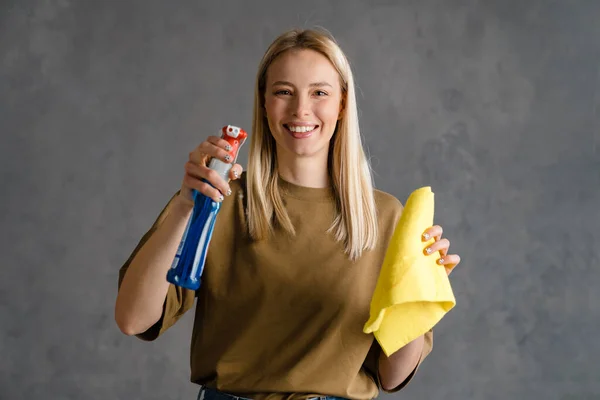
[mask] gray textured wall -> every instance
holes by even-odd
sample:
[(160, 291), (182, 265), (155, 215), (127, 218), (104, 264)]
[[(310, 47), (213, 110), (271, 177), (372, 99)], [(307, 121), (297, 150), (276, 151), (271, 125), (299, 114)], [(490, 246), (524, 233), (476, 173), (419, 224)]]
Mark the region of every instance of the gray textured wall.
[(376, 185), (405, 201), (411, 189), (430, 184), (436, 193), (437, 219), (464, 262), (451, 278), (459, 305), (438, 325), (434, 351), (410, 386), (395, 397), (409, 399), (600, 399), (600, 315), (598, 229), (600, 222), (600, 1), (315, 1), (307, 2), (94, 1), (15, 1), (0, 2), (0, 227), (0, 399), (195, 399), (196, 389), (187, 381), (191, 314), (154, 344), (122, 336), (112, 319), (118, 269), (180, 181), (188, 152), (215, 129), (229, 122), (250, 128), (253, 80), (259, 59), (270, 41), (287, 27), (324, 25), (336, 36), (352, 62), (359, 87), (363, 133), (377, 174)]

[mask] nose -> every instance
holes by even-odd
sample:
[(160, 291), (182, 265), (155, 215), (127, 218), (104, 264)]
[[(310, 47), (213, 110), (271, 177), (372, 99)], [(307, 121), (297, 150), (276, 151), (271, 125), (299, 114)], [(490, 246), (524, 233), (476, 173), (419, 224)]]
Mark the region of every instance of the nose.
[(292, 111), (293, 115), (297, 117), (309, 116), (311, 111), (310, 106), (310, 100), (307, 95), (301, 94), (296, 95), (298, 96), (294, 96), (294, 100), (292, 103)]

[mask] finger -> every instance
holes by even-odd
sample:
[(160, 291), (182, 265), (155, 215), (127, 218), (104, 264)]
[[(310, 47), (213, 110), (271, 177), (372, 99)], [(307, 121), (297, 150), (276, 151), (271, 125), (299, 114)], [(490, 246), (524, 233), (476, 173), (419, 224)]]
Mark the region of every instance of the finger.
[(206, 140), (199, 145), (190, 155), (189, 160), (197, 164), (207, 165), (209, 158), (216, 158), (227, 163), (232, 161), (232, 156), (227, 152), (231, 150), (231, 147), (228, 142), (221, 138), (214, 136), (209, 136)]
[[(186, 174), (193, 178), (199, 181), (205, 180), (213, 186), (213, 189), (216, 189), (220, 194), (231, 195), (231, 189), (228, 183), (224, 181), (220, 175), (215, 171), (207, 167), (188, 162), (185, 165)], [(208, 190), (208, 193), (203, 193), (208, 196), (214, 198), (214, 190)], [(200, 186), (204, 188), (205, 184)]]
[(452, 270), (459, 264), (461, 260), (459, 256), (455, 254), (451, 254), (441, 258), (437, 260), (437, 263), (444, 266), (448, 274), (449, 275)]
[(209, 136), (207, 139), (207, 143), (208, 142), (218, 147), (219, 147), (228, 152), (232, 150), (232, 148), (228, 141), (220, 137), (213, 136)]
[(456, 254), (450, 254), (437, 260), (438, 265), (456, 265), (460, 263), (460, 256)]
[(436, 241), (440, 239), (442, 235), (443, 231), (442, 227), (438, 225), (434, 225), (423, 232), (422, 239), (423, 241), (427, 241), (431, 239), (431, 238), (435, 238)]
[(207, 155), (210, 158), (215, 158), (220, 160), (226, 163), (229, 163), (233, 161), (232, 156), (223, 148), (215, 144), (208, 140), (202, 143), (201, 143), (197, 150), (199, 153)]
[(239, 178), (241, 175), (243, 171), (243, 167), (239, 164), (234, 164), (231, 169), (229, 173), (229, 176), (231, 180), (235, 180)]
[(197, 165), (201, 165), (204, 166), (208, 165), (208, 160), (210, 156), (201, 150), (201, 145), (195, 149), (191, 152), (189, 153), (188, 157), (189, 161)]
[(210, 184), (191, 175), (186, 173), (183, 181), (184, 185), (199, 192), (217, 202), (223, 201), (224, 197), (222, 193), (211, 185)]
[(424, 253), (427, 255), (433, 254), (434, 252), (438, 251), (442, 257), (446, 255), (450, 244), (449, 240), (445, 238), (436, 241), (429, 246), (424, 249)]
[(446, 266), (446, 265), (444, 266), (446, 271), (448, 277), (451, 273), (452, 273), (456, 266), (456, 264), (451, 264), (453, 265)]
[[(207, 139), (207, 142), (211, 143), (222, 150), (218, 152), (219, 154), (218, 158), (226, 162), (233, 162), (232, 155), (230, 154), (232, 147), (229, 142), (222, 138), (213, 136), (209, 136)], [(225, 151), (225, 153), (222, 152)]]

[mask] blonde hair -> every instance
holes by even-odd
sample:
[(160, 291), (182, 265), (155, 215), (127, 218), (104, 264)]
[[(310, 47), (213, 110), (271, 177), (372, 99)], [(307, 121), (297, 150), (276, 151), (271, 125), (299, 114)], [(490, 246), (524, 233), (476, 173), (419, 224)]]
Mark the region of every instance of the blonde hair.
[(269, 47), (263, 57), (258, 70), (255, 89), (252, 131), (249, 150), (249, 160), (247, 170), (248, 208), (248, 224), (250, 236), (254, 239), (264, 239), (273, 232), (273, 225), (277, 224), (290, 234), (295, 235), (295, 229), (288, 215), (279, 191), (275, 141), (270, 132), (264, 109), (266, 78), (268, 68), (275, 59), (284, 52), (291, 50), (308, 49), (316, 51), (328, 58), (339, 74), (342, 91), (343, 111), (330, 144), (328, 170), (336, 201), (336, 216), (328, 232), (333, 232), (335, 239), (343, 243), (345, 251), (351, 260), (357, 260), (364, 251), (374, 248), (378, 235), (378, 227), (371, 171), (362, 147), (353, 77), (349, 63), (343, 52), (330, 34), (320, 30), (304, 30), (294, 29), (281, 34)]

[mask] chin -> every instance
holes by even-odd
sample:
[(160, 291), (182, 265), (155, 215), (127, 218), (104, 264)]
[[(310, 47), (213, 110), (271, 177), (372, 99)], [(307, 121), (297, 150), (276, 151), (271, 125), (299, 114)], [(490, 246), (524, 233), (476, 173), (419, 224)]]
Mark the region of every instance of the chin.
[(301, 158), (305, 158), (318, 157), (325, 153), (326, 155), (328, 152), (328, 146), (326, 145), (324, 146), (284, 146), (285, 152), (291, 155)]

